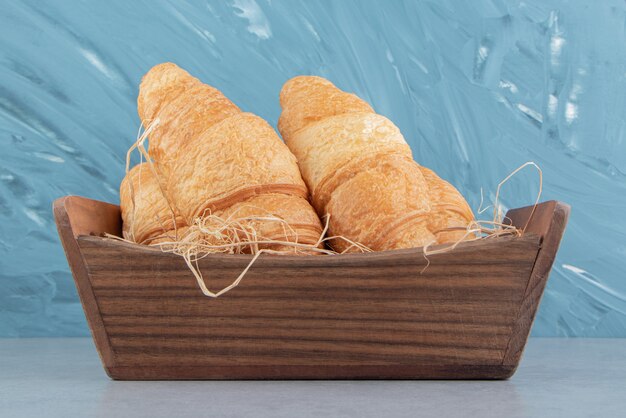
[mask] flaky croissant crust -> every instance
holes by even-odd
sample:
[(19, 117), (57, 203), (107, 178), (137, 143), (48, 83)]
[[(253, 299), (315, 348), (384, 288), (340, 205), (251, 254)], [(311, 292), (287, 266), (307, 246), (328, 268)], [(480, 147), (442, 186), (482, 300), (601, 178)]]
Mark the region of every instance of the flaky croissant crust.
[[(458, 191), (427, 168), (419, 166), (413, 159), (410, 148), (396, 126), (386, 118), (375, 113), (368, 104), (354, 95), (342, 91), (323, 78), (311, 76), (298, 76), (286, 82), (279, 97), (282, 109), (278, 127), (288, 146), (297, 157), (304, 178), (312, 194), (312, 202), (319, 215), (330, 214), (330, 235), (342, 235), (376, 250), (385, 250), (423, 246), (432, 243), (454, 242), (464, 237), (465, 231), (448, 229), (466, 227), (473, 218), (472, 211)], [(341, 251), (349, 247), (348, 242), (337, 240), (333, 242), (334, 248)]]
[[(149, 152), (159, 177), (149, 189), (143, 188), (146, 195), (156, 191), (155, 185), (160, 187), (182, 224), (194, 225), (199, 218), (212, 215), (229, 219), (233, 217), (242, 218), (246, 230), (252, 228), (259, 239), (315, 244), (320, 238), (322, 230), (320, 220), (308, 201), (308, 190), (301, 176), (296, 159), (272, 128), (261, 118), (250, 113), (244, 113), (218, 90), (201, 82), (174, 64), (166, 63), (153, 67), (142, 79), (138, 100), (138, 111), (144, 127), (150, 127)], [(152, 204), (141, 206), (142, 216), (150, 217), (161, 210), (154, 194), (146, 197)], [(126, 222), (133, 228), (148, 228), (135, 222), (129, 217)], [(289, 248), (282, 245), (269, 246), (272, 250)], [(134, 178), (129, 172), (128, 180)]]

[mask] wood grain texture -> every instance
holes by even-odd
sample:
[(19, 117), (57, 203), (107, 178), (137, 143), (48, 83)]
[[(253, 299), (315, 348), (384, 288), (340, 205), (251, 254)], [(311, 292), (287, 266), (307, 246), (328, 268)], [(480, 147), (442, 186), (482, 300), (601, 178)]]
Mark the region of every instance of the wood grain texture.
[[(464, 243), (451, 252), (429, 256), (429, 266), (420, 248), (376, 253), (310, 257), (264, 255), (259, 258), (237, 288), (215, 300), (203, 296), (182, 258), (151, 248), (94, 236), (119, 231), (119, 209), (114, 206), (71, 196), (54, 204), (59, 230), (68, 256), (80, 295), (104, 365), (110, 376), (118, 379), (335, 378), (507, 378), (518, 364), (551, 264), (564, 222), (551, 217), (561, 205), (550, 201), (537, 207), (524, 237), (491, 239)], [(219, 289), (233, 281), (248, 263), (250, 255), (209, 255), (199, 263), (209, 289)], [(515, 225), (524, 226), (530, 212), (524, 209), (509, 213)], [(544, 254), (542, 239), (551, 251)], [(73, 220), (65, 223), (64, 215)]]
[(570, 212), (570, 206), (560, 202), (552, 201), (539, 206), (533, 214), (532, 208), (526, 208), (510, 211), (507, 215), (515, 225), (527, 225), (525, 232), (538, 234), (542, 235), (542, 248), (535, 262), (524, 296), (504, 360), (503, 364), (518, 366), (532, 326), (545, 286), (563, 236)]
[(93, 231), (108, 232), (114, 234), (121, 234), (122, 226), (120, 208), (103, 202), (72, 196), (67, 196), (57, 199), (53, 204), (53, 213), (61, 241), (74, 279), (90, 330), (103, 364), (113, 364), (114, 358), (110, 344), (99, 310), (96, 299), (89, 282), (87, 270), (76, 239), (80, 235), (88, 234)]

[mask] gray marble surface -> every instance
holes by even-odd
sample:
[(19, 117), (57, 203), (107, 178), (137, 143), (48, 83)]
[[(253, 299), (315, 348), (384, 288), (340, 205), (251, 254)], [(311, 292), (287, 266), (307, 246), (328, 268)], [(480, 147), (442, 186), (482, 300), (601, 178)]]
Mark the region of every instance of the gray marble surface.
[(520, 368), (509, 381), (232, 381), (212, 382), (115, 382), (105, 376), (91, 339), (0, 339), (0, 417), (136, 417), (239, 416), (282, 417), (306, 416), (347, 417), (470, 416), (475, 417), (626, 417), (626, 339), (531, 339)]

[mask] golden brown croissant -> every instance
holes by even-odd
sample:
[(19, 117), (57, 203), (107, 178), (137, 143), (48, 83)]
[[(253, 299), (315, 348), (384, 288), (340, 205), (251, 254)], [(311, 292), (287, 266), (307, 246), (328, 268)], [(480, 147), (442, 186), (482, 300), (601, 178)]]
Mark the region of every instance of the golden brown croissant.
[[(308, 191), (299, 171), (296, 159), (268, 123), (256, 115), (242, 112), (219, 91), (202, 83), (174, 64), (168, 63), (155, 66), (145, 75), (141, 84), (138, 102), (139, 113), (145, 125), (158, 119), (158, 123), (150, 134), (149, 153), (159, 168), (168, 199), (187, 224), (192, 225), (196, 219), (211, 214), (226, 218), (241, 218), (257, 232), (256, 240), (290, 241), (305, 244), (316, 244), (322, 231), (320, 221), (307, 199)], [(265, 246), (271, 249), (286, 249), (281, 244)]]
[(166, 177), (169, 164), (176, 157), (179, 146), (185, 143), (188, 139), (197, 137), (212, 125), (228, 117), (241, 112), (239, 108), (216, 89), (199, 81), (173, 63), (164, 63), (155, 66), (144, 76), (140, 85), (138, 100), (138, 112), (143, 124), (147, 128), (158, 119), (160, 123), (155, 124), (150, 134), (149, 143), (149, 153)]
[[(448, 230), (453, 227), (465, 227), (473, 218), (472, 211), (458, 191), (431, 171), (418, 165), (413, 159), (410, 148), (396, 126), (386, 118), (375, 113), (368, 104), (356, 96), (342, 91), (323, 78), (311, 76), (300, 76), (287, 81), (280, 94), (281, 114), (278, 127), (288, 146), (297, 157), (304, 178), (312, 195), (312, 202), (320, 215), (330, 214), (330, 234), (343, 236), (377, 250), (417, 247), (433, 243), (452, 242), (463, 238), (465, 231)], [(346, 241), (334, 240), (332, 244), (338, 252), (350, 248)]]
[(157, 179), (146, 162), (132, 168), (123, 180), (120, 186), (120, 204), (123, 222), (123, 237), (138, 243), (149, 244), (171, 240), (176, 240), (177, 235), (180, 236), (186, 229), (186, 224), (182, 217), (175, 215), (162, 193)]

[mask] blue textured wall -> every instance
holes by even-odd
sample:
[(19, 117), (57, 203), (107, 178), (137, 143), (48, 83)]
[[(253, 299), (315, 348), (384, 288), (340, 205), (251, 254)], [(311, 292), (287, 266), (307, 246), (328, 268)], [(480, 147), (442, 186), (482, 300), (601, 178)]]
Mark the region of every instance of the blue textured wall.
[[(399, 125), (419, 162), (433, 168), (460, 188), (474, 208), (478, 207), (481, 186), (492, 199), (497, 183), (519, 164), (532, 159), (544, 169), (544, 199), (560, 199), (573, 205), (572, 218), (533, 331), (535, 335), (580, 336), (626, 336), (626, 66), (625, 1), (464, 1), (362, 2), (271, 1), (238, 0), (229, 2), (113, 1), (4, 2), (0, 11), (0, 336), (87, 335), (87, 328), (52, 221), (51, 201), (64, 194), (77, 194), (117, 203), (124, 155), (139, 126), (135, 103), (139, 79), (153, 64), (172, 60), (203, 80), (219, 88), (244, 109), (255, 112), (275, 124), (279, 113), (277, 96), (283, 82), (291, 76), (308, 73), (327, 77), (344, 89), (355, 92)], [(537, 191), (537, 175), (530, 171), (510, 182), (503, 200), (507, 207), (531, 204)]]

